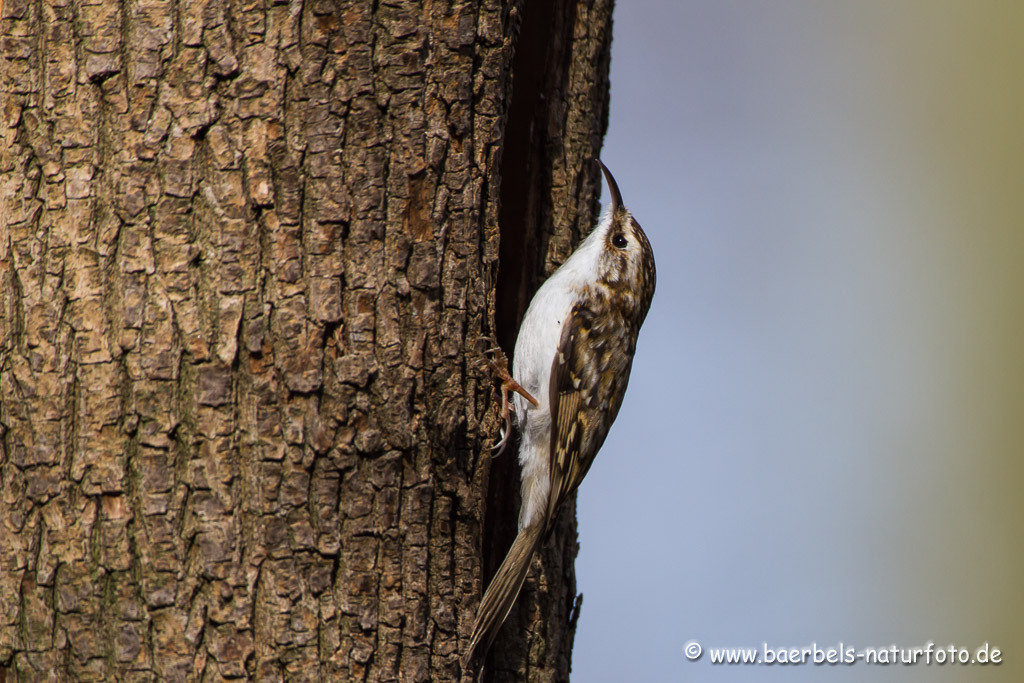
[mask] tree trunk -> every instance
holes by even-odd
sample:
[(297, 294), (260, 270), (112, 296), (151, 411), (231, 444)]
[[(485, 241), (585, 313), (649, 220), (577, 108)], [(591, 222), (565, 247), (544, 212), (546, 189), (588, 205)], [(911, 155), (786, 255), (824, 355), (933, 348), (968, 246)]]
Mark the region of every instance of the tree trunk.
[[(593, 223), (599, 184), (595, 164), (606, 119), (611, 0), (504, 2), (284, 2), (0, 0), (0, 229), (0, 680), (454, 680), (472, 675), (459, 669), (479, 596), (512, 539), (518, 504), (518, 469), (513, 454), (492, 462), (486, 455), (498, 428), (496, 384), (479, 361), (480, 336), (494, 330), (508, 351), (531, 293)], [(492, 680), (567, 679), (575, 620), (575, 520), (565, 513), (495, 646), (486, 673)]]

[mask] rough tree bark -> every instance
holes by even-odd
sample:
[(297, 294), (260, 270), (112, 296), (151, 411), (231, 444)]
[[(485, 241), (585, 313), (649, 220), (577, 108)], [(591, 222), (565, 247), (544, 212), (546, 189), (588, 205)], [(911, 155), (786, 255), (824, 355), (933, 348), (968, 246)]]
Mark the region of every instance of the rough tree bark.
[[(519, 493), (515, 458), (487, 459), (498, 426), (495, 384), (477, 360), (478, 337), (495, 329), (508, 350), (530, 294), (594, 222), (599, 184), (594, 164), (606, 122), (611, 0), (433, 1), (0, 0), (0, 655), (0, 680), (133, 680), (455, 680), (481, 590), (511, 541)], [(488, 661), (493, 679), (567, 679), (574, 628), (575, 521), (566, 513)]]

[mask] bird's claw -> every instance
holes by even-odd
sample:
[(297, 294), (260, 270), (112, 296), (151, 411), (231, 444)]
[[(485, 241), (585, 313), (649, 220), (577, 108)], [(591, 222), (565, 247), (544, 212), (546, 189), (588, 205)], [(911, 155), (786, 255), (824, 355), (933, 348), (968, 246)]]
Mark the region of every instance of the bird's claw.
[[(492, 335), (480, 337), (493, 346), (483, 351), (488, 365), (495, 376), (502, 380), (503, 406), (502, 416), (507, 417), (508, 407), (507, 392), (513, 391), (521, 395), (535, 407), (539, 407), (539, 402), (517, 381), (513, 378), (508, 369), (508, 362), (507, 357)], [(493, 359), (488, 354), (494, 354)]]
[(492, 458), (500, 457), (503, 453), (508, 443), (511, 423), (510, 419), (506, 418), (505, 426), (500, 431), (501, 438), (498, 443), (491, 447), (492, 454)]
[(505, 451), (511, 432), (511, 413), (513, 407), (508, 395), (510, 391), (514, 391), (522, 396), (534, 406), (539, 406), (538, 401), (509, 374), (507, 357), (502, 350), (493, 336), (484, 336), (480, 338), (491, 346), (482, 352), (491, 371), (501, 382), (501, 393), (502, 397), (501, 414), (504, 426), (500, 431), (501, 437), (500, 441), (492, 447), (492, 451), (498, 451), (491, 457), (498, 457)]

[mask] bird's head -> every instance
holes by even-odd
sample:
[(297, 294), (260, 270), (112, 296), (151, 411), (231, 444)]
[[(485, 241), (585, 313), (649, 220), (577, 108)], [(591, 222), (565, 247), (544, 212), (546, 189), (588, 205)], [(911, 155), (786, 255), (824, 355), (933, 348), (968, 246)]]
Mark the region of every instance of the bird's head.
[(656, 280), (656, 271), (653, 250), (644, 231), (623, 203), (620, 191), (614, 178), (603, 162), (598, 161), (604, 174), (611, 197), (611, 205), (595, 230), (594, 239), (600, 240), (601, 246), (598, 259), (598, 282), (612, 290), (613, 296), (624, 299), (623, 303), (629, 306), (639, 317), (638, 324), (645, 317), (653, 296)]

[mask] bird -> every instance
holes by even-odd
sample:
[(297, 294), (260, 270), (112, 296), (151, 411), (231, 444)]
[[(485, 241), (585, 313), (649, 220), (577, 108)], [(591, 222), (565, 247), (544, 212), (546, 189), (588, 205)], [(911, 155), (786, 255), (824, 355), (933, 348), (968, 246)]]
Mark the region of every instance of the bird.
[[(534, 554), (555, 523), (560, 508), (587, 474), (619, 411), (626, 390), (639, 332), (652, 302), (656, 281), (654, 253), (646, 234), (623, 203), (617, 183), (605, 164), (598, 160), (612, 200), (595, 227), (570, 256), (537, 290), (525, 314), (515, 342), (511, 375), (504, 357), (490, 366), (502, 381), (502, 415), (508, 420), (509, 406), (507, 396), (511, 391), (516, 423), (520, 434), (521, 498), (517, 536), (479, 603), (465, 663), (482, 660), (507, 617), (524, 583)], [(499, 446), (503, 448), (509, 433), (503, 431)]]

